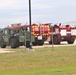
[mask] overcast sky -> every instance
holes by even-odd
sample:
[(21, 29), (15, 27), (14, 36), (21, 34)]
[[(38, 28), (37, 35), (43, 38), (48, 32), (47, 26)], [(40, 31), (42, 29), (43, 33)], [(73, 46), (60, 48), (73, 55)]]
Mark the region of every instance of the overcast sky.
[[(31, 0), (32, 8), (32, 23), (58, 23), (62, 22), (60, 23), (65, 22), (76, 21), (76, 0)], [(29, 9), (28, 1), (30, 0), (0, 0), (0, 27), (4, 27), (11, 24), (16, 23), (20, 23), (24, 24), (29, 23), (29, 14), (28, 7)]]

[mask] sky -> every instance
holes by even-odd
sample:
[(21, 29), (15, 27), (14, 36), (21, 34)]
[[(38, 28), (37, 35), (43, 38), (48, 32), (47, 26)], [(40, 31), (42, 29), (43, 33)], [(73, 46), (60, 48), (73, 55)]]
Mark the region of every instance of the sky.
[[(31, 5), (32, 23), (54, 23), (52, 24), (57, 23), (64, 23), (69, 22), (76, 21), (76, 0), (31, 0)], [(0, 0), (0, 28), (5, 27), (11, 24), (18, 23), (26, 24), (27, 22), (29, 25), (29, 0)]]

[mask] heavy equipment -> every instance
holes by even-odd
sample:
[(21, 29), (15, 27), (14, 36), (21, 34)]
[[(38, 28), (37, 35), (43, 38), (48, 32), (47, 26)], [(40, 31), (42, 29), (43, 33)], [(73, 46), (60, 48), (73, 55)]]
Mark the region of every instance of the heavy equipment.
[[(36, 45), (43, 45), (44, 43), (47, 39), (47, 38), (50, 34), (50, 23), (40, 24), (42, 23), (37, 24), (35, 23), (31, 25), (32, 34), (35, 38), (35, 41), (31, 44)], [(29, 30), (30, 26), (28, 25), (26, 25), (28, 30)]]
[[(26, 47), (30, 47), (30, 33), (31, 32), (27, 31), (27, 28), (23, 26), (20, 25), (22, 24), (13, 24), (10, 26), (8, 26), (2, 29), (1, 31), (2, 33), (0, 35), (0, 46), (1, 48), (5, 48), (7, 46), (11, 46), (11, 48), (17, 48), (17, 47), (26, 45)], [(33, 41), (34, 43), (35, 39), (32, 35), (32, 43)]]
[(48, 36), (47, 40), (51, 45), (52, 43), (53, 41), (53, 44), (60, 44), (61, 41), (67, 41), (68, 44), (73, 44), (76, 38), (76, 26), (66, 25), (53, 25), (55, 26), (51, 26), (50, 29), (51, 30), (50, 33), (49, 38)]

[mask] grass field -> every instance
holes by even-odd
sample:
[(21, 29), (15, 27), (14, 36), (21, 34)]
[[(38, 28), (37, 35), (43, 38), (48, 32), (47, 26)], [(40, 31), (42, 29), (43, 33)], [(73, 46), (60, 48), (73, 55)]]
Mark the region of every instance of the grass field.
[[(76, 46), (68, 46), (66, 47), (55, 47), (52, 52), (52, 48), (51, 47), (37, 48), (36, 48), (34, 52), (29, 52), (27, 49), (25, 53), (25, 49), (21, 48), (16, 49), (16, 52), (12, 53), (10, 53), (0, 54), (0, 75), (76, 75)], [(9, 50), (11, 50), (10, 48)]]

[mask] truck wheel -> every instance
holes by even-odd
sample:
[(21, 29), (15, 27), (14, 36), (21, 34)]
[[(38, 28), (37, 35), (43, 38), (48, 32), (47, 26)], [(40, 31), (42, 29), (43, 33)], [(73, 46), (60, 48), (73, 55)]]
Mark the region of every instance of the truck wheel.
[(38, 42), (38, 46), (39, 44), (40, 46), (44, 44), (44, 42), (45, 41), (41, 40), (36, 41)]
[(32, 42), (33, 46), (37, 46), (37, 42)]
[(52, 44), (51, 40), (50, 42), (49, 40), (49, 44)]
[(1, 48), (6, 48), (6, 44), (5, 46), (4, 42), (1, 42)]
[(13, 37), (10, 41), (11, 48), (15, 48), (19, 47), (19, 43), (18, 40), (17, 40), (14, 38)]
[(0, 39), (0, 47), (2, 48), (6, 48), (6, 46), (2, 37)]
[(60, 44), (60, 42), (57, 36), (54, 36), (53, 39), (53, 44)]
[(76, 39), (72, 40), (68, 40), (67, 43), (69, 44), (73, 44), (75, 40)]

